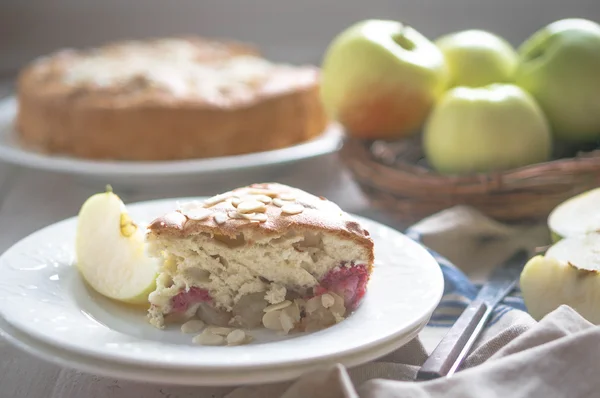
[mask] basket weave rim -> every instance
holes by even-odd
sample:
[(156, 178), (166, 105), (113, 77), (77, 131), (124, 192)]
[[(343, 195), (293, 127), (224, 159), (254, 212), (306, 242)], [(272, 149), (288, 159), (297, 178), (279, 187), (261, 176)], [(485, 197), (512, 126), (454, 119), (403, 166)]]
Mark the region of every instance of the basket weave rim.
[(496, 180), (501, 180), (507, 182), (539, 178), (544, 175), (567, 174), (577, 175), (583, 173), (600, 171), (600, 149), (579, 153), (576, 157), (555, 159), (546, 162), (533, 164), (507, 170), (487, 173), (475, 173), (464, 175), (446, 175), (440, 174), (431, 169), (408, 162), (400, 161), (394, 165), (389, 165), (381, 161), (374, 156), (369, 148), (374, 141), (360, 140), (353, 138), (345, 137), (343, 144), (353, 146), (359, 144), (370, 157), (369, 167), (375, 167), (381, 170), (388, 170), (395, 173), (402, 173), (406, 179), (412, 175), (423, 183), (427, 181), (435, 184), (446, 183), (461, 185), (479, 184)]
[[(371, 205), (389, 212), (393, 217), (409, 225), (442, 210), (460, 205), (470, 206), (498, 221), (511, 223), (542, 222), (557, 205), (578, 194), (600, 186), (600, 149), (582, 152), (571, 158), (565, 157), (503, 171), (488, 173), (475, 173), (467, 175), (442, 175), (422, 164), (423, 153), (418, 141), (408, 139), (402, 142), (368, 141), (345, 136), (340, 156)], [(374, 143), (381, 143), (382, 147), (374, 147)]]

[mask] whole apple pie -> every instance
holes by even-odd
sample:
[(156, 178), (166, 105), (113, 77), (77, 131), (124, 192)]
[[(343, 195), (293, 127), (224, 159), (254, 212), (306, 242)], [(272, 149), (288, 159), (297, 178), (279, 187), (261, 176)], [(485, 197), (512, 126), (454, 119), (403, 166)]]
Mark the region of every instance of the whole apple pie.
[(315, 67), (275, 64), (261, 57), (255, 48), (241, 43), (191, 38), (166, 38), (141, 41), (122, 41), (87, 50), (64, 50), (36, 60), (22, 71), (18, 80), (18, 113), (16, 123), (19, 139), (25, 146), (48, 153), (69, 155), (84, 158), (147, 161), (214, 157), (243, 154), (282, 148), (312, 139), (324, 131), (328, 124), (318, 96), (319, 72)]
[(151, 255), (161, 257), (164, 262), (157, 280), (157, 288), (150, 296), (149, 320), (155, 327), (162, 328), (168, 323), (201, 322), (218, 327), (252, 328), (263, 327), (283, 333), (317, 330), (336, 324), (358, 307), (365, 294), (374, 261), (373, 241), (359, 223), (332, 202), (285, 185), (271, 183), (252, 185), (221, 194), (204, 201), (182, 204), (179, 209), (157, 219), (150, 224), (147, 238)]

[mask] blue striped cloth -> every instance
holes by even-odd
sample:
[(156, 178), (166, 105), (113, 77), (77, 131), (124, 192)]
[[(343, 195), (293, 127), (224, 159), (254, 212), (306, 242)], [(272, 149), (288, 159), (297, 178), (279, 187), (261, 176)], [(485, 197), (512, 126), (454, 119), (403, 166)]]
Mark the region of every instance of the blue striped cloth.
[[(436, 260), (440, 266), (443, 274), (445, 284), (443, 296), (440, 303), (431, 318), (428, 324), (429, 327), (443, 328), (448, 328), (453, 325), (469, 303), (475, 298), (482, 285), (471, 282), (465, 274), (444, 257), (423, 245)], [(526, 311), (520, 290), (516, 288), (511, 295), (507, 296), (500, 305), (495, 308), (492, 314), (492, 318), (488, 324), (489, 327), (494, 324), (510, 311), (515, 309)], [(421, 243), (422, 241), (420, 233), (414, 229), (410, 228), (405, 231), (406, 235), (417, 242)]]

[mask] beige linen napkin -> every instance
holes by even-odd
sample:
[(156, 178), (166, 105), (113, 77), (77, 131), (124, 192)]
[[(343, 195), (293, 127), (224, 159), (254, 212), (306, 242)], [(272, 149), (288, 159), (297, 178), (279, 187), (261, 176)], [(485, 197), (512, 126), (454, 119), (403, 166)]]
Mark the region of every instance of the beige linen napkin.
[[(539, 398), (555, 397), (584, 398), (600, 396), (600, 330), (585, 320), (569, 307), (562, 306), (538, 323), (522, 312), (511, 314), (511, 322), (494, 325), (471, 354), (465, 368), (450, 378), (423, 382), (412, 382), (419, 365), (427, 356), (417, 340), (387, 358), (349, 370), (339, 365), (307, 374), (292, 384), (282, 384), (236, 389), (226, 398), (343, 398), (480, 398), (484, 397)], [(418, 362), (407, 361), (408, 357)]]
[[(234, 390), (227, 398), (268, 398), (335, 397), (356, 398), (443, 397), (567, 397), (571, 398), (600, 396), (600, 379), (591, 375), (600, 372), (600, 330), (585, 320), (569, 307), (561, 307), (537, 324), (525, 311), (513, 309), (505, 302), (506, 311), (498, 311), (467, 358), (460, 372), (451, 378), (424, 382), (413, 382), (416, 372), (434, 346), (446, 332), (448, 328), (427, 326), (418, 339), (390, 355), (374, 362), (350, 369), (337, 365), (308, 374), (293, 383), (283, 383), (265, 386), (251, 386)], [(409, 235), (420, 241), (458, 266), (473, 279), (483, 282), (490, 270), (517, 248), (527, 248), (533, 253), (535, 248), (549, 243), (549, 233), (544, 225), (515, 227), (500, 224), (467, 207), (457, 207), (442, 212), (422, 221), (408, 231)], [(452, 286), (441, 303), (454, 298), (465, 299)], [(429, 339), (428, 349), (421, 343)], [(451, 270), (446, 269), (445, 275), (451, 275)]]
[(421, 242), (427, 247), (439, 253), (467, 274), (472, 281), (483, 282), (491, 270), (508, 256), (510, 252), (520, 248), (528, 249), (533, 253), (535, 248), (545, 246), (550, 243), (550, 236), (547, 226), (543, 224), (520, 226), (509, 226), (493, 220), (472, 208), (464, 206), (458, 206), (441, 212), (423, 220), (409, 230), (418, 232)]
[[(407, 234), (430, 249), (440, 264), (445, 280), (445, 294), (429, 324), (420, 334), (420, 340), (429, 352), (434, 348), (476, 293), (479, 286), (484, 283), (491, 271), (517, 249), (522, 248), (529, 250), (532, 257), (537, 248), (550, 244), (550, 234), (545, 224), (518, 226), (508, 226), (493, 220), (472, 208), (464, 206), (457, 206), (428, 217), (407, 230)], [(514, 308), (525, 310), (518, 288), (495, 312), (492, 322), (499, 322), (504, 314)]]

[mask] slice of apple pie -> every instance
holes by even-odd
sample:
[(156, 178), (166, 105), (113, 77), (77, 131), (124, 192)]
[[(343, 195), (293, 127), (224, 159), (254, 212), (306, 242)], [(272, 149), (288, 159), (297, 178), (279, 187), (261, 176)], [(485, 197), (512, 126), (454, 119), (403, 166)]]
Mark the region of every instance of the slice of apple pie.
[(149, 320), (156, 327), (163, 328), (166, 323), (182, 323), (196, 317), (210, 325), (245, 328), (264, 327), (281, 332), (318, 330), (339, 322), (357, 307), (364, 296), (374, 261), (373, 242), (366, 230), (331, 201), (285, 185), (267, 183), (255, 184), (218, 195), (202, 202), (184, 203), (180, 208), (153, 221), (147, 236), (151, 254), (164, 260), (157, 282), (157, 288), (150, 296)]

